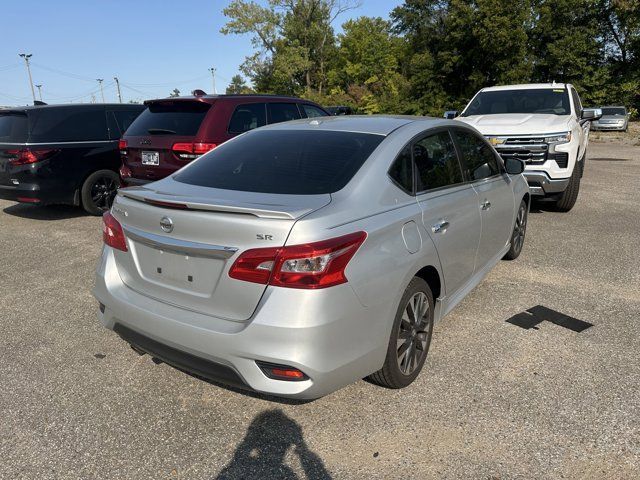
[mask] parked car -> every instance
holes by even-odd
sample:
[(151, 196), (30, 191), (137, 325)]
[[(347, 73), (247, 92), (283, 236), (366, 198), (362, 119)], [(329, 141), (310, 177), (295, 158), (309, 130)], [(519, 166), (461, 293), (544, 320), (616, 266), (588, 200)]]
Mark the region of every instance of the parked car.
[(346, 115), (352, 115), (353, 113), (351, 107), (347, 106), (328, 106), (324, 108), (333, 116)]
[(591, 122), (591, 130), (604, 130), (621, 131), (625, 132), (628, 130), (629, 114), (624, 106), (610, 106), (606, 107), (599, 107), (602, 111), (602, 115), (600, 119)]
[(140, 185), (166, 177), (201, 155), (230, 139), (249, 130), (268, 124), (303, 118), (310, 118), (330, 115), (317, 104), (298, 98), (263, 95), (207, 95), (197, 90), (194, 96), (145, 101), (148, 108), (128, 129), (120, 144), (122, 159), (121, 177), (126, 185)]
[(55, 105), (9, 108), (0, 111), (0, 198), (27, 203), (40, 204), (68, 204), (81, 206), (89, 213), (98, 215), (109, 209), (119, 184), (118, 170), (120, 166), (118, 142), (123, 132), (144, 109), (143, 105), (127, 104), (80, 104), (76, 105)]
[[(529, 184), (531, 193), (541, 199), (554, 203), (557, 210), (567, 212), (571, 210), (576, 202), (584, 169), (588, 144), (590, 121), (598, 118), (599, 114), (593, 110), (583, 109), (578, 93), (572, 85), (566, 84), (537, 84), (513, 85), (484, 88), (475, 95), (457, 119), (475, 127), (490, 141), (504, 159), (513, 158), (524, 160), (527, 166), (524, 174)], [(445, 117), (454, 117), (458, 112), (445, 112)]]
[(355, 117), (351, 116), (267, 126), (226, 142), (174, 175), (146, 186), (121, 189), (110, 213), (104, 214), (104, 247), (97, 271), (94, 293), (100, 305), (99, 320), (132, 345), (135, 350), (210, 379), (280, 396), (314, 399), (365, 376), (390, 389), (408, 386), (422, 369), (431, 341), (433, 324), (454, 308), (502, 258), (514, 259), (520, 254), (525, 236), (530, 195), (523, 175), (524, 163), (512, 157), (504, 161), (475, 129), (460, 122), (418, 117)]

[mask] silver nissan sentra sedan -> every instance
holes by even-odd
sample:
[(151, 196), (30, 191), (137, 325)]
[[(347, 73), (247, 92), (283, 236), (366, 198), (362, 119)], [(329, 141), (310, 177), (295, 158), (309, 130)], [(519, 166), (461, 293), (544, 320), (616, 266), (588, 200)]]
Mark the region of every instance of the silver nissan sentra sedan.
[(103, 222), (104, 247), (96, 276), (95, 295), (100, 304), (99, 320), (138, 351), (204, 378), (278, 396), (313, 400), (366, 376), (379, 385), (395, 389), (409, 385), (421, 371), (431, 342), (433, 324), (454, 308), (502, 258), (515, 259), (523, 247), (530, 199), (521, 160), (511, 159), (505, 162), (475, 129), (460, 122), (420, 117), (347, 116), (301, 120), (255, 129), (223, 144), (167, 178), (145, 186), (121, 189)]

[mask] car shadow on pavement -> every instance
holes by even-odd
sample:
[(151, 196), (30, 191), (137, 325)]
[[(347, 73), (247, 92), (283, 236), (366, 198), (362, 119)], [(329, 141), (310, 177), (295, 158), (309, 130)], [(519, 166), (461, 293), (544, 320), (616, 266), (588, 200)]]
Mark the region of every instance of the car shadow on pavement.
[(506, 320), (507, 323), (510, 323), (524, 329), (539, 329), (538, 325), (544, 321), (547, 321), (575, 332), (579, 333), (593, 326), (593, 324), (572, 317), (557, 311), (541, 305), (537, 305), (517, 314)]
[(67, 205), (57, 205), (41, 206), (20, 203), (3, 208), (3, 212), (9, 215), (29, 219), (51, 221), (68, 219), (80, 217), (89, 215), (80, 208)]
[(245, 437), (235, 451), (231, 462), (217, 475), (216, 480), (255, 478), (298, 479), (300, 478), (289, 465), (285, 464), (285, 458), (293, 456), (297, 458), (306, 478), (313, 479), (328, 480), (332, 478), (320, 457), (309, 449), (304, 439), (301, 426), (279, 409), (271, 409), (262, 412), (256, 416), (248, 428)]

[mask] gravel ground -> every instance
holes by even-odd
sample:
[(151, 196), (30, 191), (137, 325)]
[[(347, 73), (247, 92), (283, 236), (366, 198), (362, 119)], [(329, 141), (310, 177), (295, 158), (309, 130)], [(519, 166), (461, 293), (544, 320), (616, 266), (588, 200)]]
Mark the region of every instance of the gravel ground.
[[(640, 257), (636, 251), (640, 233), (640, 149), (635, 125), (624, 141), (592, 143), (578, 203), (568, 215), (534, 207), (523, 254), (516, 262), (502, 262), (436, 329), (424, 372), (411, 387), (401, 391), (384, 390), (362, 380), (320, 400), (307, 403), (281, 402), (212, 385), (137, 354), (96, 321), (96, 302), (90, 293), (101, 242), (100, 220), (68, 207), (39, 208), (0, 201), (0, 478), (167, 478), (178, 479), (249, 478), (511, 478), (640, 479)], [(527, 330), (506, 320), (539, 305), (594, 325), (579, 333), (546, 320)], [(538, 308), (539, 320), (555, 318)]]

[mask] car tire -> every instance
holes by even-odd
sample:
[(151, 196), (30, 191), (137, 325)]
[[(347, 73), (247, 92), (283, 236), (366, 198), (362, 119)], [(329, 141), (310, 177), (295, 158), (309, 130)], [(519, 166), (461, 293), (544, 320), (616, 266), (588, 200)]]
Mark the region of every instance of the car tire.
[(561, 212), (569, 212), (574, 206), (578, 196), (580, 185), (580, 174), (581, 166), (577, 165), (574, 168), (567, 187), (559, 199), (555, 203), (555, 210)]
[[(382, 387), (394, 389), (404, 388), (413, 382), (420, 372), (426, 359), (431, 341), (434, 321), (434, 302), (433, 295), (429, 286), (423, 279), (415, 277), (408, 285), (402, 297), (395, 316), (388, 345), (387, 353), (382, 368), (368, 377), (370, 381)], [(420, 312), (416, 320), (416, 311)]]
[(120, 179), (118, 174), (111, 170), (99, 170), (89, 175), (84, 182), (81, 189), (81, 204), (85, 211), (92, 215), (101, 215), (110, 208), (120, 183)]
[(510, 243), (510, 248), (503, 258), (505, 260), (514, 260), (519, 257), (523, 247), (525, 239), (527, 222), (528, 220), (528, 206), (526, 200), (523, 199), (520, 204), (516, 217)]

